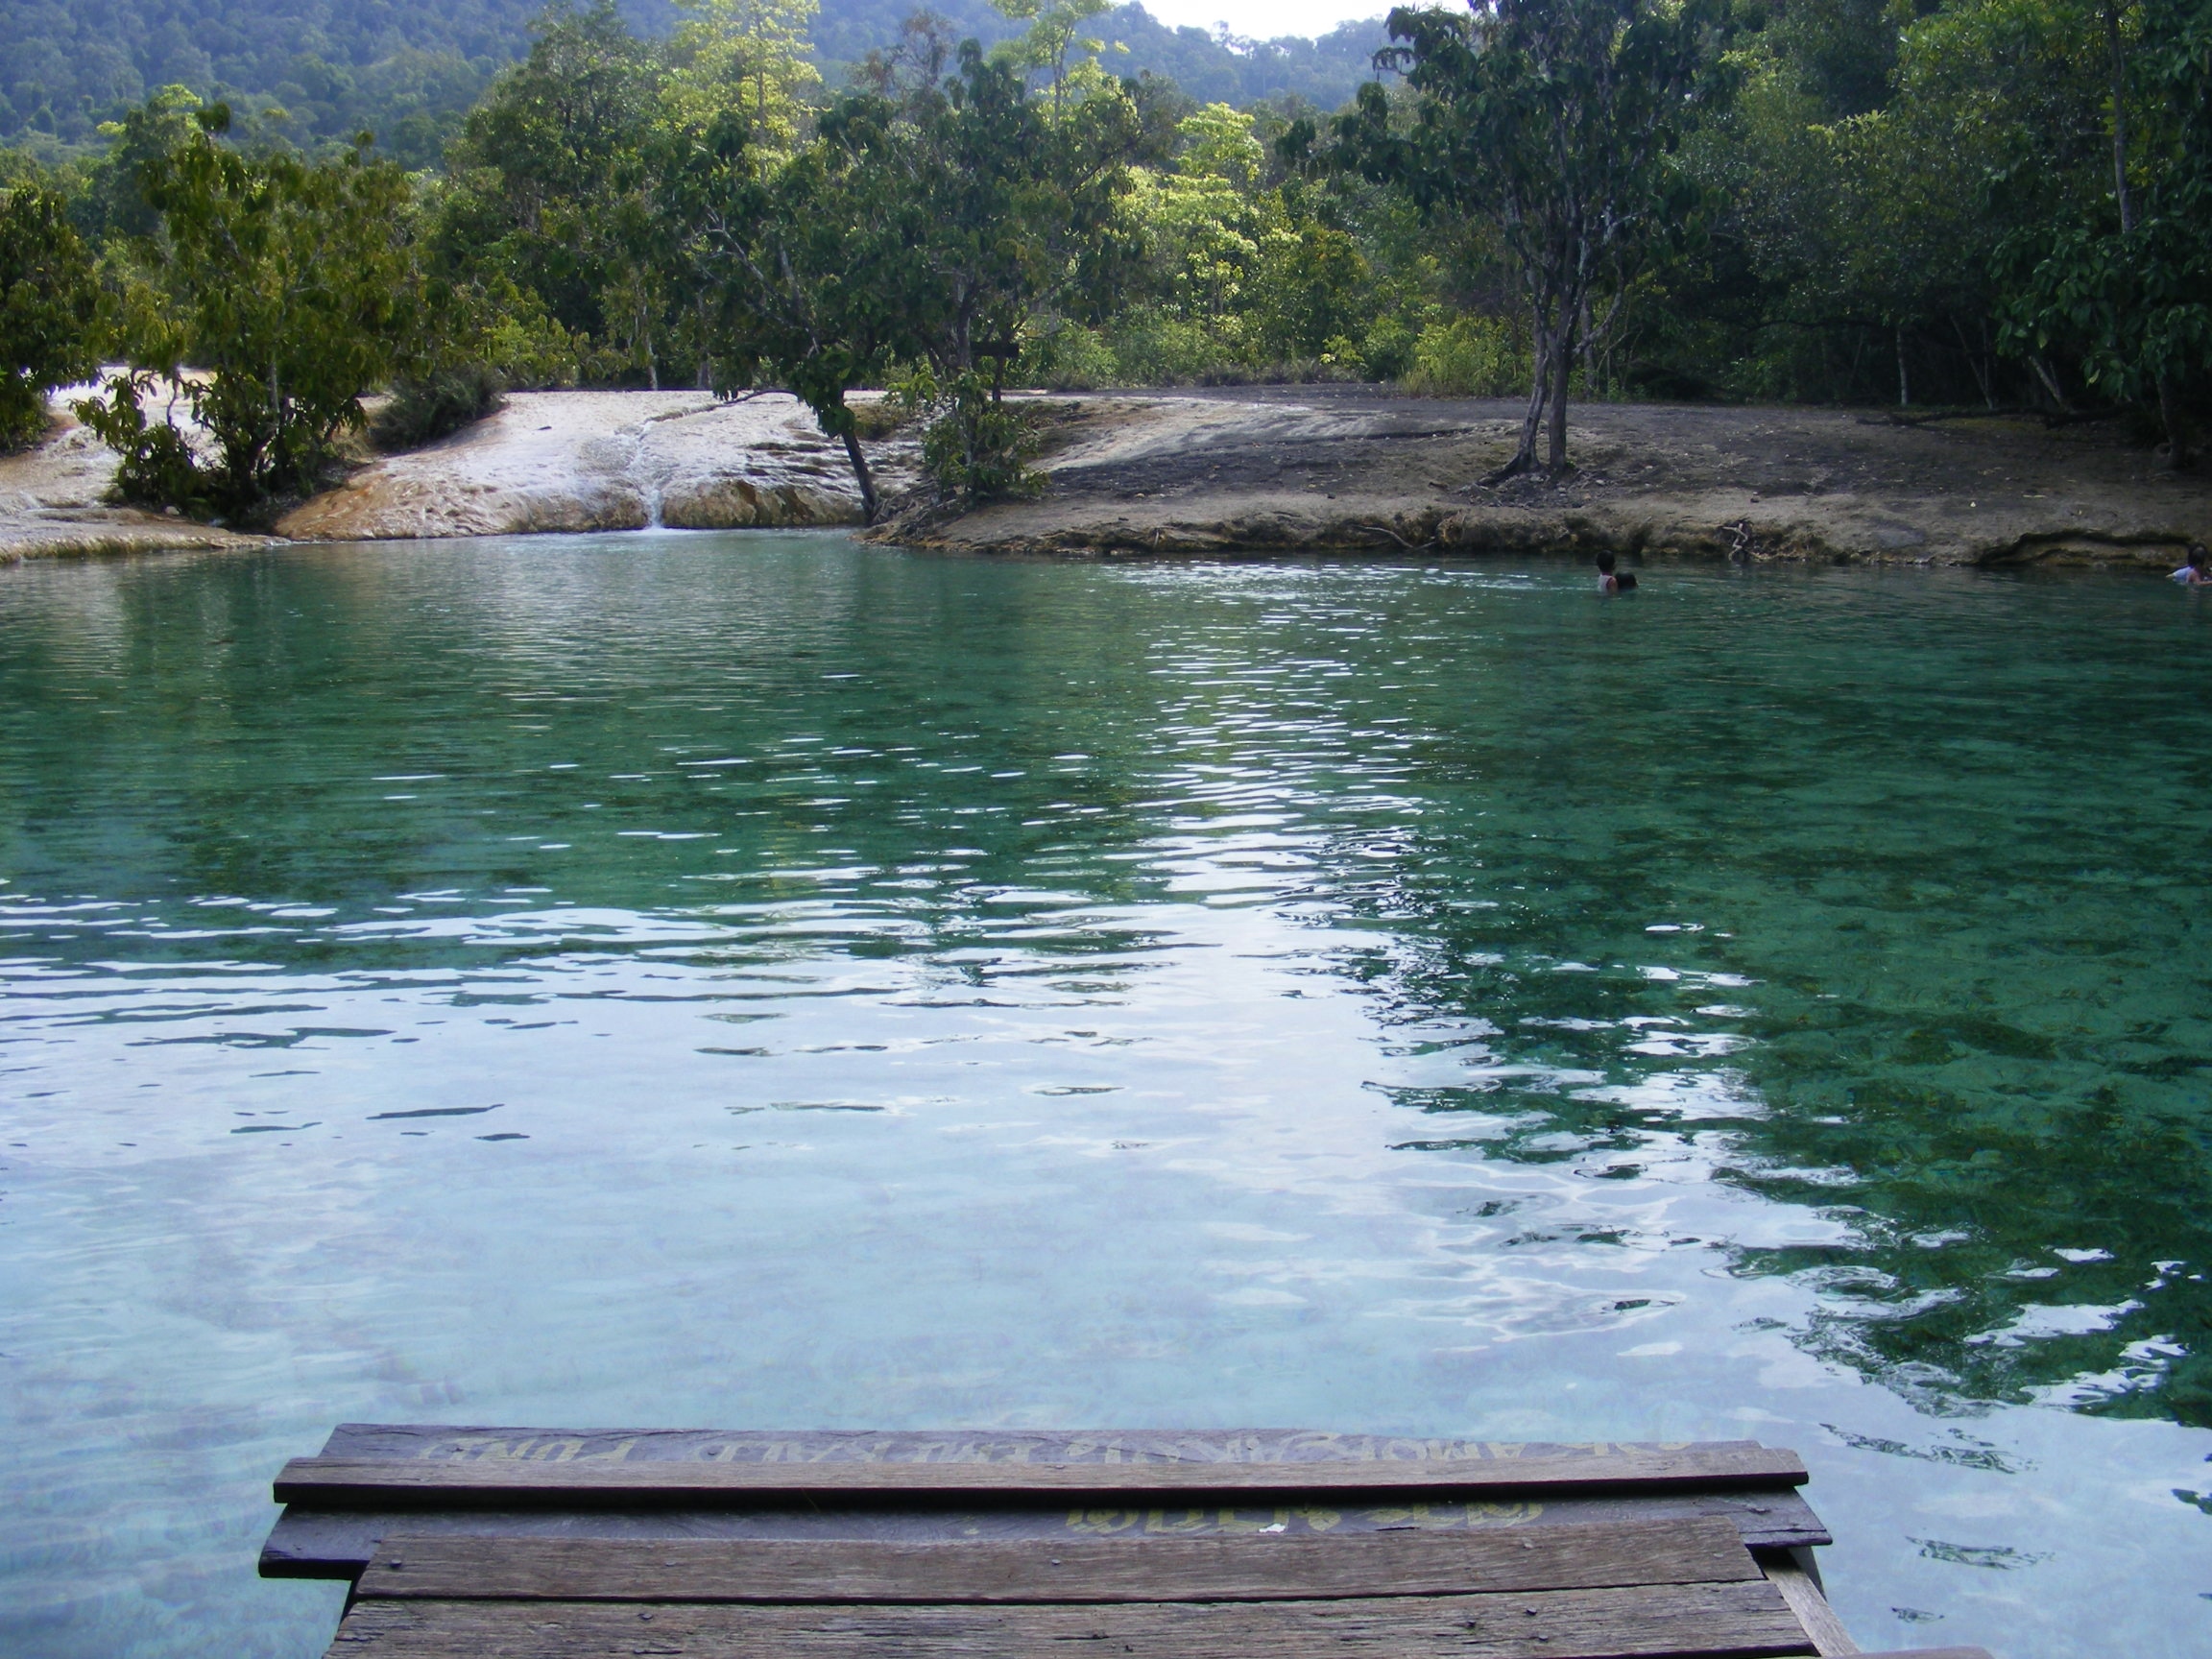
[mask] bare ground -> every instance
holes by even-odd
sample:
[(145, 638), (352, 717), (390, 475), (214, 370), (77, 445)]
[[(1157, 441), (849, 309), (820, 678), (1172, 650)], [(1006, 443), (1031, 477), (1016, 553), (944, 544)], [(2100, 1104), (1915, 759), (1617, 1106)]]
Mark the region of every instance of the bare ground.
[(1998, 565), (2023, 562), (2173, 565), (2191, 541), (2212, 538), (2212, 480), (2166, 473), (2112, 421), (2051, 428), (2029, 417), (1988, 417), (1909, 425), (1875, 411), (1586, 403), (1571, 411), (1572, 475), (1556, 483), (1523, 478), (1491, 490), (1479, 483), (1509, 460), (1520, 433), (1518, 402), (1412, 398), (1363, 388), (1310, 387), (1095, 396), (1048, 403), (1055, 424), (1043, 494), (944, 520), (908, 513), (871, 535), (952, 551), (1094, 555), (1252, 553), (1294, 549), (1622, 553), (1633, 557)]

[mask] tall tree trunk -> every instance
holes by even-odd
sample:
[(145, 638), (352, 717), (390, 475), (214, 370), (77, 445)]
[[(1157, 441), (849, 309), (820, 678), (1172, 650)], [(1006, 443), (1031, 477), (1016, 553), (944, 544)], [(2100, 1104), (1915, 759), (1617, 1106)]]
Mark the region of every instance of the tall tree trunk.
[(2161, 421), (2167, 437), (2167, 466), (2177, 470), (2191, 470), (2194, 459), (2190, 449), (2187, 421), (2174, 396), (2170, 379), (2162, 374), (2156, 377), (2155, 386)]
[(2110, 63), (2111, 132), (2117, 207), (2124, 234), (2135, 228), (2135, 215), (2128, 177), (2128, 137), (2126, 104), (2126, 60), (2122, 32), (2121, 0), (2106, 0), (2104, 16)]
[(1568, 466), (1567, 412), (1570, 378), (1574, 365), (1575, 334), (1572, 311), (1563, 307), (1565, 321), (1553, 343), (1552, 358), (1553, 389), (1548, 413), (1547, 454), (1546, 470), (1552, 475), (1563, 473)]
[(2054, 373), (2040, 353), (2030, 352), (2027, 359), (2034, 374), (2049, 394), (2060, 413), (2072, 413), (2072, 406), (2064, 395)]
[(1984, 357), (1977, 354), (1955, 312), (1951, 319), (1955, 334), (1959, 339), (1962, 355), (1984, 399), (1985, 407), (1992, 411), (1996, 408), (1990, 376)]
[[(2127, 59), (2122, 25), (2122, 0), (2105, 0), (2104, 16), (2109, 60), (2111, 110), (2111, 134), (2116, 203), (2124, 237), (2136, 229), (2137, 214), (2128, 176), (2128, 129), (2127, 108)], [(2153, 382), (2160, 418), (2167, 441), (2168, 465), (2177, 469), (2186, 469), (2190, 462), (2185, 426), (2167, 373), (2162, 370), (2153, 374)]]
[(878, 499), (873, 479), (855, 431), (849, 429), (842, 434), (843, 443), (862, 496), (865, 522), (872, 524), (877, 515)]
[(1900, 408), (1910, 407), (1910, 392), (1904, 336), (1902, 325), (1894, 325), (1893, 334), (1898, 384), (1898, 403)]
[(1517, 450), (1511, 461), (1485, 481), (1493, 483), (1535, 469), (1537, 436), (1543, 429), (1552, 383), (1551, 365), (1554, 336), (1546, 327), (1540, 307), (1534, 316), (1532, 350), (1534, 360), (1531, 389)]

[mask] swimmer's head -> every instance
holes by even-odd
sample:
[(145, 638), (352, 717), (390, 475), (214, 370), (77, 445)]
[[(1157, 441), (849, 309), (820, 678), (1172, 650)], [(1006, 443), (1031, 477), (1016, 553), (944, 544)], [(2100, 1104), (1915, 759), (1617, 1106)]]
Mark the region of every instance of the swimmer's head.
[(2188, 550), (2186, 560), (2188, 566), (2199, 569), (2203, 569), (2207, 562), (2207, 549), (2203, 543), (2193, 543)]
[(1610, 574), (1614, 572), (1617, 563), (1615, 554), (1610, 551), (1601, 551), (1596, 557), (1596, 566), (1601, 573)]

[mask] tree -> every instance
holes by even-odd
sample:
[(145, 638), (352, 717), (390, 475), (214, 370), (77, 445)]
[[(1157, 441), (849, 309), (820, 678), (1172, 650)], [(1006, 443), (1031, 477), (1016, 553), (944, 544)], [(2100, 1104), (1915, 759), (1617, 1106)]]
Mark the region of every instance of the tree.
[(1108, 49), (1105, 39), (1080, 34), (1086, 23), (1114, 10), (1113, 0), (990, 0), (994, 9), (1010, 21), (1028, 24), (1022, 35), (997, 47), (992, 56), (1027, 73), (1041, 73), (1049, 91), (1049, 110), (1057, 118), (1069, 101), (1095, 89), (1104, 73), (1097, 68), (1097, 55)]
[(1681, 207), (1686, 181), (1670, 157), (1692, 122), (1726, 91), (1719, 72), (1719, 0), (1478, 0), (1469, 14), (1400, 8), (1387, 18), (1389, 35), (1405, 44), (1378, 57), (1402, 71), (1414, 96), (1409, 122), (1398, 120), (1380, 83), (1362, 85), (1355, 109), (1335, 121), (1338, 157), (1405, 192), (1434, 221), (1468, 216), (1492, 224), (1517, 265), (1535, 340), (1533, 383), (1520, 445), (1505, 474), (1534, 468), (1537, 433), (1549, 423), (1546, 467), (1555, 472), (1568, 466), (1566, 417), (1570, 375), (1596, 297), (1621, 291)]
[(876, 497), (845, 393), (901, 363), (912, 369), (914, 399), (936, 411), (925, 450), (945, 488), (966, 498), (996, 492), (1018, 476), (1019, 421), (1000, 408), (999, 392), (1027, 323), (1046, 305), (1078, 313), (1108, 301), (1130, 263), (1112, 231), (1115, 204), (1129, 187), (1128, 167), (1159, 134), (1119, 84), (1046, 116), (1014, 65), (987, 60), (974, 40), (960, 46), (957, 70), (945, 76), (940, 43), (918, 36), (916, 54), (877, 63), (872, 84), (839, 97), (819, 117), (817, 138), (778, 171), (738, 165), (736, 135), (725, 132), (719, 176), (707, 187), (698, 255), (718, 282), (717, 384), (726, 388), (772, 379), (807, 401), (827, 434), (844, 442), (872, 516)]
[[(2103, 213), (2029, 225), (2008, 238), (2002, 254), (2011, 279), (2002, 312), (2006, 341), (2017, 349), (2071, 348), (2091, 386), (2114, 398), (2154, 398), (2166, 439), (2167, 461), (2177, 469), (2193, 464), (2187, 406), (2212, 368), (2212, 0), (2149, 0), (2125, 31), (2122, 7), (2109, 3), (2101, 18), (2110, 82), (2108, 108), (2112, 191)], [(2130, 108), (2141, 115), (2130, 131)]]
[[(160, 216), (159, 237), (141, 239), (135, 252), (142, 270), (126, 308), (125, 342), (140, 371), (112, 378), (104, 400), (80, 403), (78, 412), (124, 457), (118, 479), (125, 493), (180, 507), (240, 513), (320, 483), (341, 433), (362, 424), (361, 397), (425, 352), (433, 325), (409, 228), (410, 189), (404, 173), (356, 148), (340, 159), (312, 165), (287, 155), (245, 156), (218, 142), (229, 111), (218, 104), (201, 112), (187, 140), (143, 166), (144, 198)], [(214, 458), (204, 462), (170, 420), (148, 421), (143, 405), (157, 376), (170, 382), (213, 445)]]
[(632, 35), (611, 0), (599, 0), (587, 11), (561, 4), (547, 9), (527, 60), (504, 72), (469, 116), (449, 156), (449, 180), (439, 197), (432, 239), (438, 267), (453, 278), (493, 289), (506, 285), (535, 301), (561, 328), (614, 359), (595, 366), (609, 378), (635, 376), (655, 385), (669, 320), (657, 279), (667, 256), (651, 217), (649, 150), (656, 132), (661, 68), (651, 52)]
[(818, 140), (765, 176), (746, 148), (746, 120), (728, 113), (698, 139), (685, 164), (668, 173), (669, 211), (697, 226), (689, 254), (713, 301), (709, 341), (715, 390), (728, 393), (767, 382), (782, 385), (808, 407), (825, 435), (841, 441), (871, 520), (878, 499), (846, 394), (856, 387), (881, 381), (906, 334), (899, 286), (905, 274), (897, 241), (879, 233), (883, 179), (863, 172), (853, 144)]
[(0, 192), (0, 453), (36, 440), (45, 428), (47, 396), (54, 389), (88, 375), (98, 367), (92, 340), (100, 295), (87, 250), (68, 221), (61, 196), (34, 183)]
[(670, 41), (673, 65), (662, 96), (673, 119), (700, 130), (724, 108), (733, 108), (746, 121), (748, 145), (757, 153), (787, 156), (799, 143), (806, 101), (823, 80), (812, 60), (809, 28), (818, 12), (818, 0), (676, 0), (688, 16)]
[[(1104, 315), (1121, 295), (1138, 267), (1138, 248), (1118, 232), (1118, 204), (1132, 187), (1132, 165), (1165, 156), (1172, 130), (1136, 84), (1104, 81), (1052, 109), (1031, 96), (1019, 66), (989, 60), (973, 40), (960, 45), (956, 72), (912, 92), (890, 124), (869, 126), (869, 165), (890, 172), (902, 209), (895, 226), (907, 275), (902, 285), (907, 355), (927, 371), (915, 384), (918, 398), (937, 411), (925, 455), (943, 489), (968, 499), (1017, 485), (1022, 424), (1000, 407), (1000, 392), (1028, 326), (1047, 311), (1082, 322)], [(851, 132), (824, 116), (826, 137)]]

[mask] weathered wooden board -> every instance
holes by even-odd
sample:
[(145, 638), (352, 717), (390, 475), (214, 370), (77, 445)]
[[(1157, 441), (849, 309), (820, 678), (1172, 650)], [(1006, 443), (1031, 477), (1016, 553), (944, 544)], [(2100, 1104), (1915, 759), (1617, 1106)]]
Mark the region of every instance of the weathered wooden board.
[(1834, 1659), (1861, 1652), (1825, 1599), (1824, 1593), (1812, 1574), (1792, 1561), (1768, 1561), (1763, 1569), (1807, 1632), (1820, 1659)]
[(280, 1503), (421, 1504), (560, 1503), (565, 1506), (652, 1503), (899, 1501), (902, 1503), (1045, 1497), (1067, 1501), (1182, 1498), (1228, 1500), (1270, 1495), (1529, 1493), (1795, 1483), (1807, 1477), (1796, 1454), (1750, 1445), (1721, 1445), (1574, 1457), (1425, 1463), (1250, 1463), (1052, 1464), (813, 1462), (767, 1463), (579, 1458), (557, 1462), (491, 1457), (460, 1461), (315, 1457), (291, 1459), (274, 1482)]
[[(1689, 1449), (1690, 1443), (1621, 1442), (1528, 1443), (1453, 1437), (1383, 1436), (1285, 1430), (1175, 1431), (796, 1431), (577, 1430), (348, 1423), (335, 1427), (321, 1453), (333, 1458), (470, 1460), (485, 1457), (536, 1461), (601, 1459), (733, 1462), (1014, 1463), (1415, 1463), (1549, 1460), (1570, 1457), (1605, 1457)], [(1699, 1442), (1702, 1451), (1759, 1449), (1756, 1441)]]
[(799, 1602), (1060, 1602), (1199, 1601), (1390, 1597), (1747, 1580), (1761, 1572), (1727, 1522), (1708, 1519), (1599, 1527), (1538, 1527), (1508, 1534), (1395, 1532), (1331, 1537), (1248, 1536), (1155, 1540), (895, 1543), (878, 1542), (517, 1540), (438, 1536), (393, 1539), (382, 1548), (360, 1581), (359, 1594), (383, 1597)]
[(353, 1577), (368, 1564), (379, 1540), (404, 1533), (500, 1537), (874, 1539), (917, 1542), (938, 1539), (1051, 1539), (1238, 1536), (1283, 1529), (1283, 1536), (1333, 1536), (1402, 1529), (1496, 1532), (1534, 1525), (1596, 1525), (1628, 1520), (1717, 1516), (1736, 1527), (1744, 1545), (1765, 1549), (1820, 1546), (1832, 1541), (1823, 1525), (1795, 1490), (1781, 1486), (1738, 1491), (1656, 1493), (1647, 1497), (1579, 1496), (1372, 1504), (1343, 1503), (1252, 1506), (1043, 1507), (875, 1509), (857, 1506), (821, 1510), (659, 1508), (646, 1510), (466, 1509), (444, 1511), (292, 1507), (280, 1516), (264, 1546), (260, 1571), (268, 1576)]
[(1023, 1659), (1072, 1651), (1143, 1659), (1655, 1659), (1661, 1656), (1754, 1656), (1812, 1653), (1802, 1630), (1770, 1583), (1747, 1582), (1435, 1598), (1186, 1604), (820, 1607), (728, 1604), (359, 1599), (345, 1617), (330, 1659), (614, 1659), (648, 1654), (721, 1659)]

